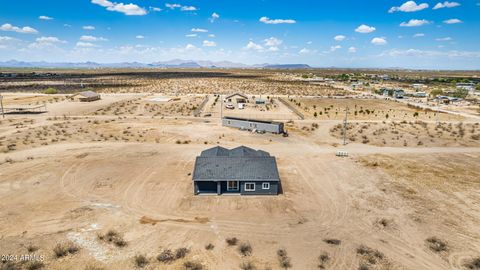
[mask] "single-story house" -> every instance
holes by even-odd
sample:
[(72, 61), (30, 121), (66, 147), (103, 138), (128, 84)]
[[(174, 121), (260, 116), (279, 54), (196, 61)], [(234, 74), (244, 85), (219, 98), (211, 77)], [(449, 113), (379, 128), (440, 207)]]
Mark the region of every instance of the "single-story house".
[(248, 103), (248, 97), (245, 95), (238, 93), (234, 93), (234, 94), (227, 96), (224, 101), (227, 102), (244, 103)]
[(85, 102), (89, 102), (93, 101), (100, 100), (101, 96), (97, 93), (92, 91), (83, 91), (70, 96), (70, 100), (71, 99), (75, 101)]
[(276, 159), (267, 152), (260, 150), (255, 150), (249, 147), (241, 146), (230, 150), (219, 146), (202, 151), (196, 159), (193, 174), (194, 195), (205, 194), (215, 194), (219, 195), (224, 194), (257, 195), (277, 195), (279, 191), (280, 181)]

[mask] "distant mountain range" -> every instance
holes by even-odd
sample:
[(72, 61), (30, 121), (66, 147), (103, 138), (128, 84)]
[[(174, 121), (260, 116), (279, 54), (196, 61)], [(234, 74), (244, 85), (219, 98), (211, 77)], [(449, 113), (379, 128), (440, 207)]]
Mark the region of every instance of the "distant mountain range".
[(237, 63), (228, 61), (221, 61), (217, 62), (209, 61), (199, 61), (189, 60), (173, 59), (175, 60), (148, 63), (132, 62), (109, 63), (83, 62), (56, 62), (54, 63), (42, 61), (36, 62), (30, 62), (11, 60), (10, 61), (0, 62), (0, 67), (19, 68), (93, 68), (91, 69), (100, 68), (254, 68), (277, 69), (307, 69), (312, 68), (306, 64), (269, 64), (267, 63), (263, 64), (249, 65), (241, 63)]

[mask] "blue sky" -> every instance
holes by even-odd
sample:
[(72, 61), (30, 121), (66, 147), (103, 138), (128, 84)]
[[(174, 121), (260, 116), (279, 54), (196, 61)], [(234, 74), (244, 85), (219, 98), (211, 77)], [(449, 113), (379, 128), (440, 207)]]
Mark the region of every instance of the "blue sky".
[(0, 61), (16, 60), (27, 61), (71, 62), (92, 61), (106, 63), (130, 61), (148, 62), (184, 59), (219, 61), (225, 60), (249, 64), (262, 63), (304, 63), (319, 67), (392, 67), (442, 69), (480, 69), (480, 0), (426, 1), (396, 1), (374, 0), (355, 1), (259, 0), (228, 1), (210, 0), (167, 1), (151, 0), (61, 0), (33, 1), (33, 0), (3, 1), (0, 11)]

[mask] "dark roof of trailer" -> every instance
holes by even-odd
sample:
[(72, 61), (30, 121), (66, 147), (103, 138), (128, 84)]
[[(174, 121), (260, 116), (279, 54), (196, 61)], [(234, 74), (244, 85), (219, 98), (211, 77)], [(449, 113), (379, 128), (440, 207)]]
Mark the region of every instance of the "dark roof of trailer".
[(205, 150), (196, 159), (193, 177), (193, 181), (208, 181), (231, 180), (262, 181), (279, 181), (279, 176), (275, 158), (271, 156), (267, 152), (250, 148), (243, 146), (238, 147), (231, 150), (218, 146), (213, 148)]
[(279, 125), (284, 123), (281, 122), (271, 121), (265, 120), (261, 120), (251, 119), (243, 118), (233, 117), (225, 116), (224, 119), (231, 120), (235, 120), (251, 122), (261, 123), (270, 124), (274, 124)]

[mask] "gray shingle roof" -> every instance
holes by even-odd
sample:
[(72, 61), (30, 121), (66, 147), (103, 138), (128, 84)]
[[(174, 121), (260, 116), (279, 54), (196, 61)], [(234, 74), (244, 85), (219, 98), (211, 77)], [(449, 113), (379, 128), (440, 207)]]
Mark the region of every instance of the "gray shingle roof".
[(279, 176), (275, 158), (270, 156), (267, 152), (253, 149), (242, 146), (231, 150), (221, 147), (216, 147), (203, 151), (201, 156), (197, 157), (193, 174), (193, 180), (197, 181), (239, 180), (258, 181), (279, 181)]

